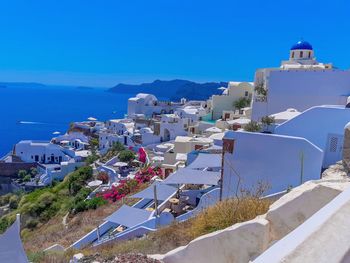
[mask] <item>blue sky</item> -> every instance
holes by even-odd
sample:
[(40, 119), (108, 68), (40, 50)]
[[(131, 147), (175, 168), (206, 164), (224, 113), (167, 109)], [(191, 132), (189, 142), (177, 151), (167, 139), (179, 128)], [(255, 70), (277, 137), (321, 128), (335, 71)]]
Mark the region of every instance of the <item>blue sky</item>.
[(332, 62), (341, 69), (350, 68), (350, 53), (348, 49), (350, 45), (350, 20), (349, 16), (350, 4), (346, 0), (320, 1), (284, 1), (184, 0), (150, 0), (146, 1), (96, 0), (12, 0), (0, 2), (0, 81), (32, 81), (50, 84), (101, 86), (112, 86), (118, 82), (136, 83), (158, 79), (167, 79), (180, 78), (203, 82), (208, 81), (253, 80), (255, 68), (278, 66), (282, 59), (287, 59), (290, 46), (302, 38), (313, 44), (318, 59), (325, 62)]

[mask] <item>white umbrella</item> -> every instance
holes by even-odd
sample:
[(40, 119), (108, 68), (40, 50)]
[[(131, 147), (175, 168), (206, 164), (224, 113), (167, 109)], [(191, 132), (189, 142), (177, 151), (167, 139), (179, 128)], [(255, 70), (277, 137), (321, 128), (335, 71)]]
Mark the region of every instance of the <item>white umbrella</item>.
[(91, 121), (97, 121), (97, 119), (93, 117), (89, 117), (88, 120)]
[(128, 166), (128, 164), (124, 162), (118, 162), (114, 164), (113, 165), (113, 166), (118, 167)]
[(61, 133), (58, 131), (53, 132), (54, 135), (57, 135)]
[(216, 133), (220, 133), (223, 131), (219, 128), (215, 127), (211, 127), (205, 130), (207, 132)]
[(103, 182), (100, 180), (95, 180), (88, 183), (89, 188), (90, 187), (95, 187), (100, 186)]

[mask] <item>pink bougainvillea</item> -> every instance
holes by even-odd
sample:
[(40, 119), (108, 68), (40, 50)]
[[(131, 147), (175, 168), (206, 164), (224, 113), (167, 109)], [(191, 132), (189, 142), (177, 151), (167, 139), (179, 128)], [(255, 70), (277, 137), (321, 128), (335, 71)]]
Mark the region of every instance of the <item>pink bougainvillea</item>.
[(144, 149), (145, 148), (140, 147), (138, 151), (139, 161), (143, 163), (146, 163), (147, 155), (147, 154)]
[(114, 202), (121, 199), (132, 192), (136, 190), (139, 186), (140, 185), (148, 182), (155, 176), (161, 176), (162, 174), (162, 170), (158, 167), (152, 168), (154, 167), (143, 167), (136, 173), (134, 178), (133, 179), (127, 178), (129, 179), (120, 180), (118, 185), (113, 187), (109, 190), (98, 195), (111, 202)]

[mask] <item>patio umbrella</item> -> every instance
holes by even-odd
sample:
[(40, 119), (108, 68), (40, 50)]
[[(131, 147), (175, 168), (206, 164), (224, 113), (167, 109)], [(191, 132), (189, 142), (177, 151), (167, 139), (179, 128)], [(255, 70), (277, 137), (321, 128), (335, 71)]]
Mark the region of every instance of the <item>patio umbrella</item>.
[(103, 182), (100, 180), (95, 180), (88, 183), (89, 188), (90, 187), (95, 187), (100, 186)]
[(114, 164), (113, 165), (113, 166), (118, 167), (128, 166), (128, 164), (124, 162), (118, 162)]

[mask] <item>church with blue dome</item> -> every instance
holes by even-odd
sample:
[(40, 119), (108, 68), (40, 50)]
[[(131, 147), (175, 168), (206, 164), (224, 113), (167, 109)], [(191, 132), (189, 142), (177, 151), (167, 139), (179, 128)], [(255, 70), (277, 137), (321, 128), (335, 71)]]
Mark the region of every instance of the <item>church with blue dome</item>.
[(314, 47), (309, 41), (301, 40), (290, 46), (289, 51), (289, 59), (282, 61), (279, 67), (265, 68), (258, 69), (255, 74), (255, 85), (259, 84), (265, 88), (267, 95), (255, 93), (254, 95), (252, 113), (252, 119), (258, 121), (264, 116), (268, 116), (277, 112), (283, 112), (290, 108), (296, 109), (301, 112), (318, 105), (346, 105), (350, 93), (350, 70), (343, 70), (335, 68), (332, 63), (323, 63), (316, 60)]
[(291, 50), (313, 50), (313, 48), (311, 44), (309, 42), (301, 40), (302, 41), (299, 41), (291, 47)]
[(290, 61), (296, 61), (301, 63), (302, 64), (315, 64), (313, 63), (314, 59), (314, 51), (312, 46), (309, 42), (302, 40), (300, 41), (299, 41), (292, 46), (290, 50)]

